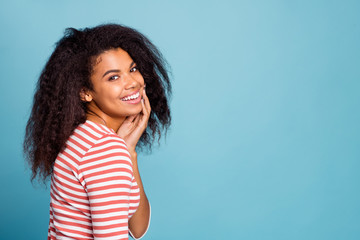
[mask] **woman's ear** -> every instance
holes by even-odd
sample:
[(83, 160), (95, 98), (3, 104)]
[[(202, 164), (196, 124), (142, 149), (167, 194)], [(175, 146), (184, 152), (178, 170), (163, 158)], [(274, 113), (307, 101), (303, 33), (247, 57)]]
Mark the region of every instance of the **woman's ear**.
[(86, 90), (84, 87), (82, 90), (81, 88), (80, 95), (80, 99), (84, 102), (91, 102), (92, 100), (92, 95), (91, 95), (89, 90)]

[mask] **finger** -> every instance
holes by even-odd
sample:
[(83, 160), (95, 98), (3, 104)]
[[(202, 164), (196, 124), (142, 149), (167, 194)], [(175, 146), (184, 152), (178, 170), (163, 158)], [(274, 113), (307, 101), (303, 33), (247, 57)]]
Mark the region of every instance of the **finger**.
[(138, 126), (140, 126), (143, 130), (147, 128), (148, 120), (149, 120), (149, 116), (150, 116), (146, 109), (144, 102), (142, 100), (143, 111), (143, 115), (142, 113), (140, 120), (139, 118)]
[(137, 115), (136, 113), (136, 115), (132, 115), (127, 117), (124, 122), (131, 122), (129, 123), (133, 122)]
[(150, 104), (149, 99), (146, 94), (145, 87), (143, 90), (143, 96), (146, 108), (148, 113), (150, 114), (151, 110), (151, 108)]
[(150, 114), (146, 106), (145, 99), (142, 99), (141, 103), (142, 105), (142, 109), (143, 115), (147, 118), (148, 118)]
[(142, 118), (147, 118), (148, 114), (147, 110), (144, 103), (144, 99), (141, 100), (142, 110), (141, 112)]
[(142, 117), (141, 114), (137, 114), (137, 117), (135, 118), (133, 123), (135, 127), (137, 127)]
[(134, 119), (130, 124), (128, 127), (129, 133), (131, 133), (137, 129), (139, 124), (139, 122), (141, 119), (141, 114), (137, 114), (134, 118)]

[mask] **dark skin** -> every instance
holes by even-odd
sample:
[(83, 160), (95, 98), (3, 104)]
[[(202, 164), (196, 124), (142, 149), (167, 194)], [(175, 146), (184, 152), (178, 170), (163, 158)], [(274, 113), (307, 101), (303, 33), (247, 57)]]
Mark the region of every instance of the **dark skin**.
[[(87, 119), (97, 123), (105, 125), (115, 131), (126, 143), (130, 154), (133, 167), (133, 173), (140, 190), (140, 204), (137, 210), (129, 221), (129, 229), (136, 238), (141, 237), (146, 231), (150, 216), (150, 206), (144, 190), (138, 168), (136, 146), (141, 136), (146, 129), (151, 110), (150, 103), (145, 91), (145, 84), (141, 73), (137, 70), (136, 65), (126, 51), (119, 48), (106, 51), (98, 56), (90, 78), (93, 85), (93, 90), (83, 89), (80, 94), (82, 100), (87, 102)], [(129, 101), (125, 101), (124, 97), (130, 96), (138, 97), (134, 104)]]

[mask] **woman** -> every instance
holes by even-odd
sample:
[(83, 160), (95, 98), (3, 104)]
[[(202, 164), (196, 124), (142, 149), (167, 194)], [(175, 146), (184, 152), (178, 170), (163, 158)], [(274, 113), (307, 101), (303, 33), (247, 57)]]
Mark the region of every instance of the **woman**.
[(51, 177), (50, 221), (47, 239), (128, 239), (128, 232), (136, 239), (142, 237), (148, 229), (150, 218), (150, 206), (141, 181), (137, 161), (137, 151), (145, 147), (150, 149), (155, 137), (160, 138), (162, 131), (168, 129), (171, 121), (168, 98), (172, 92), (165, 62), (157, 48), (144, 36), (135, 30), (121, 25), (112, 24), (77, 30), (72, 28), (67, 30), (64, 36), (58, 43), (40, 76), (34, 98), (33, 108), (27, 125), (24, 146), (25, 152), (32, 169), (32, 180), (38, 176), (45, 180)]

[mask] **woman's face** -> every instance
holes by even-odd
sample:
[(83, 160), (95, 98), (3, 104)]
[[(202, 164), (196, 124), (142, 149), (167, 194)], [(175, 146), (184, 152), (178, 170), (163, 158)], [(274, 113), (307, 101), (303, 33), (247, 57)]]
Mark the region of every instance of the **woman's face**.
[(144, 80), (141, 74), (138, 70), (135, 63), (128, 53), (120, 48), (119, 48), (106, 51), (98, 56), (90, 78), (93, 85), (93, 90), (89, 91), (91, 98), (88, 105), (89, 110), (108, 120), (122, 119), (128, 116), (137, 114), (141, 112), (142, 108), (141, 100), (144, 86)]

